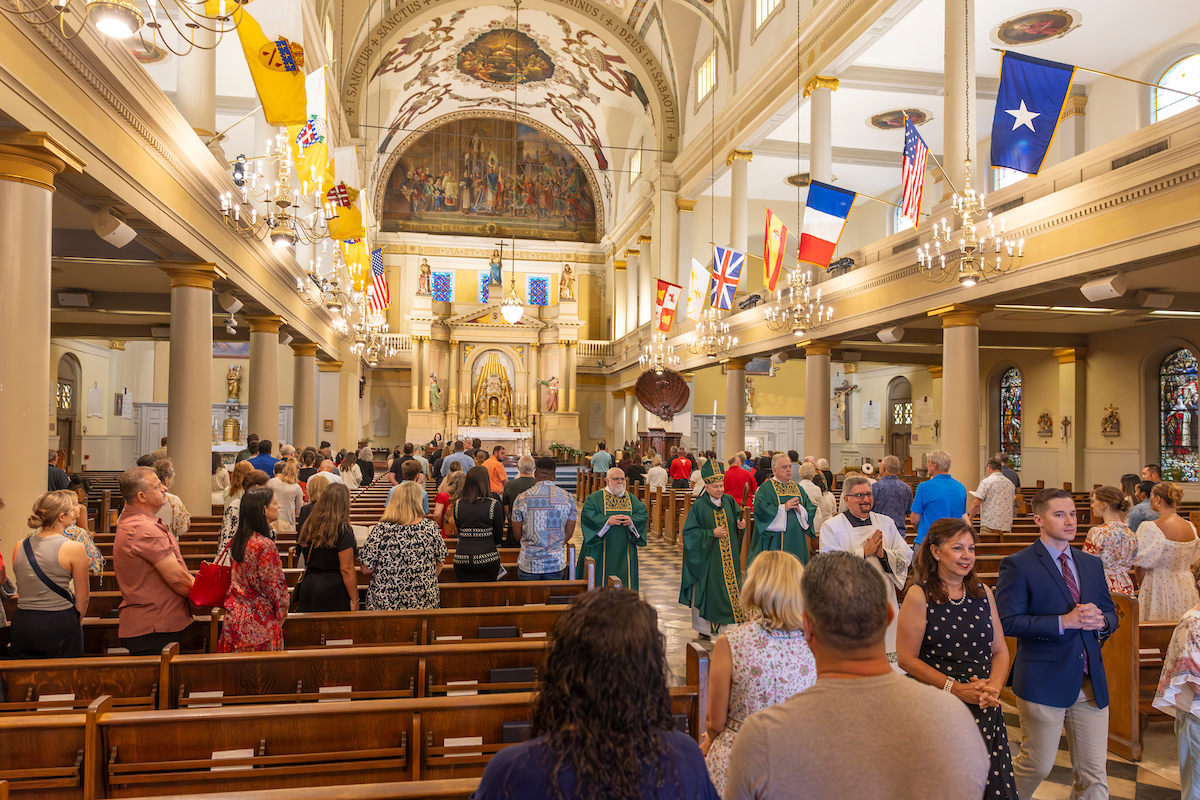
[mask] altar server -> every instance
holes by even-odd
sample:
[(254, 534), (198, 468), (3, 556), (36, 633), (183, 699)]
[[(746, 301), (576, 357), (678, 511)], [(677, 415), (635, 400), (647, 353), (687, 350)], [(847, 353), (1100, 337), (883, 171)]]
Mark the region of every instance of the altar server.
[(681, 589), (678, 602), (691, 606), (692, 625), (702, 635), (715, 637), (730, 625), (743, 623), (746, 619), (740, 601), (740, 546), (745, 524), (739, 504), (724, 491), (724, 472), (719, 459), (708, 459), (701, 468), (706, 493), (692, 504), (682, 532), (684, 546)]
[(595, 560), (597, 586), (606, 585), (609, 576), (617, 576), (626, 588), (638, 591), (638, 574), (637, 547), (644, 547), (646, 543), (648, 512), (644, 504), (637, 498), (627, 493), (625, 473), (614, 466), (606, 472), (606, 487), (591, 494), (584, 502), (580, 516), (583, 534), (583, 543), (578, 557), (577, 575), (585, 576), (585, 559), (590, 556)]
[(755, 492), (753, 506), (755, 526), (751, 536), (748, 552), (747, 568), (760, 551), (783, 550), (793, 553), (804, 565), (808, 563), (810, 552), (810, 542), (815, 546), (817, 535), (814, 524), (817, 508), (805, 491), (793, 481), (790, 457), (785, 453), (778, 453), (771, 459), (773, 477), (764, 482)]

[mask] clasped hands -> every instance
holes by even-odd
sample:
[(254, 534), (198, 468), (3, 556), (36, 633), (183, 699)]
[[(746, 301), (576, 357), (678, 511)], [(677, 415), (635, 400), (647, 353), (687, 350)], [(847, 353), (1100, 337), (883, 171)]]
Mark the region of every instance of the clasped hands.
[(786, 501), (784, 505), (785, 510), (796, 511), (801, 507), (801, 503), (799, 497), (792, 497)]
[(618, 514), (609, 517), (607, 521), (610, 527), (617, 526), (629, 526), (633, 524), (632, 518), (628, 515)]
[(979, 678), (973, 678), (967, 682), (955, 682), (952, 688), (952, 693), (966, 704), (977, 705), (981, 709), (1000, 706), (1000, 689), (993, 686), (986, 680)]
[(1106, 621), (1103, 614), (1095, 604), (1090, 603), (1078, 604), (1069, 612), (1061, 616), (1062, 625), (1064, 630), (1078, 630), (1099, 631), (1105, 627)]
[(884, 552), (882, 541), (882, 532), (875, 528), (863, 545), (864, 556), (882, 556)]
[[(728, 536), (728, 530), (725, 526), (721, 526), (714, 529), (714, 538), (723, 538)], [(739, 531), (745, 530), (746, 525), (745, 518), (739, 518), (737, 524)]]

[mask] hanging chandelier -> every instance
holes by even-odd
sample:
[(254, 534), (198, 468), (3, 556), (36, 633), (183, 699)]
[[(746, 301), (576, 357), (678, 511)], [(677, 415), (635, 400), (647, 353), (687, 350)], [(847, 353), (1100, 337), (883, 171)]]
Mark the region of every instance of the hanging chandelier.
[(695, 328), (688, 346), (691, 353), (698, 355), (703, 355), (711, 359), (718, 359), (728, 355), (729, 351), (738, 346), (738, 339), (729, 333), (729, 325), (722, 318), (719, 310), (710, 307), (703, 310), (700, 319)]
[[(55, 26), (64, 38), (71, 40), (77, 37), (89, 21), (104, 36), (126, 40), (137, 34), (148, 51), (160, 46), (179, 56), (187, 55), (194, 49), (211, 50), (217, 47), (225, 34), (236, 29), (241, 20), (234, 12), (248, 0), (220, 0), (214, 3), (192, 2), (185, 0), (167, 0), (161, 10), (155, 0), (147, 0), (150, 21), (133, 0), (86, 0), (74, 32), (68, 30), (66, 18), (74, 9), (69, 0), (47, 0), (34, 4), (23, 3), (19, 0), (2, 0), (0, 10), (17, 15), (32, 24)], [(180, 41), (187, 46), (177, 50), (159, 31), (168, 25), (174, 29)], [(208, 31), (216, 36), (211, 43), (196, 42), (196, 31)], [(302, 59), (302, 52), (298, 45), (287, 42), (298, 54)], [(151, 40), (147, 42), (144, 34), (150, 29)]]
[(811, 271), (803, 271), (797, 268), (789, 274), (786, 286), (778, 288), (775, 300), (767, 309), (765, 315), (768, 328), (774, 331), (791, 331), (798, 336), (802, 336), (809, 332), (823, 329), (829, 325), (832, 317), (832, 307), (821, 304), (821, 289), (817, 288), (813, 296), (813, 281)]
[[(510, 272), (510, 283), (500, 305), (500, 311), (505, 320), (511, 325), (515, 325), (521, 318), (524, 312), (524, 303), (515, 287), (516, 257), (515, 235), (516, 229), (514, 224), (512, 231), (512, 258)], [(512, 74), (517, 75), (523, 74), (519, 67), (520, 51), (520, 8), (521, 0), (515, 0), (514, 44), (513, 49)], [(513, 128), (512, 155), (513, 153), (512, 174), (517, 175), (516, 162), (517, 134), (518, 128), (514, 122)], [(518, 110), (517, 99), (517, 82), (513, 83), (514, 94), (513, 107), (514, 111)], [(500, 259), (503, 263), (503, 242), (500, 242)]]
[[(329, 236), (328, 222), (336, 217), (336, 208), (321, 196), (320, 184), (314, 182), (313, 191), (309, 194), (309, 182), (301, 182), (301, 189), (293, 189), (291, 156), (286, 141), (278, 134), (273, 142), (268, 140), (265, 155), (248, 159), (242, 154), (230, 163), (233, 167), (231, 177), (235, 189), (220, 195), (220, 208), (224, 222), (229, 229), (247, 238), (268, 239), (276, 246), (289, 247), (297, 243), (312, 244)], [(267, 176), (268, 170), (279, 177), (273, 182)]]
[(664, 333), (655, 331), (639, 357), (639, 364), (644, 371), (652, 371), (657, 375), (661, 375), (666, 371), (676, 369), (682, 360), (675, 353), (675, 348), (667, 344), (667, 337)]

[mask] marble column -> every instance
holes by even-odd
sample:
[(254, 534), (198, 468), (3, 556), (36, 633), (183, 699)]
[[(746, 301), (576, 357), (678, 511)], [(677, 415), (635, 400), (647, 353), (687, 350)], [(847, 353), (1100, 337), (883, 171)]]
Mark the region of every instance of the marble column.
[(292, 342), (290, 346), (294, 354), (292, 444), (298, 450), (310, 444), (315, 445), (319, 443), (319, 433), (317, 429), (317, 377), (316, 354), (318, 348), (316, 344), (305, 342)]
[(748, 167), (753, 158), (753, 151), (736, 149), (727, 155), (727, 165), (731, 170), (731, 191), (729, 215), (729, 246), (738, 251), (747, 252), (748, 232)]
[[(1071, 483), (1074, 491), (1080, 491), (1086, 488), (1084, 481), (1084, 448), (1087, 392), (1086, 387), (1086, 348), (1062, 348), (1052, 351), (1059, 364), (1059, 425), (1056, 432), (1060, 453), (1059, 461), (1060, 469), (1059, 481)], [(1061, 420), (1068, 418), (1071, 422), (1064, 442)]]
[(624, 398), (624, 390), (619, 389), (611, 391), (613, 414), (613, 431), (611, 445), (615, 448), (622, 447), (624, 442), (630, 439), (625, 427)]
[(832, 349), (838, 342), (827, 340), (810, 340), (801, 343), (806, 355), (805, 362), (806, 372), (804, 446), (803, 456), (811, 456), (816, 459), (830, 459), (830, 361)]
[(526, 400), (527, 412), (532, 422), (532, 416), (538, 413), (538, 388), (540, 348), (540, 342), (532, 342), (529, 346), (528, 364), (527, 373), (528, 377), (527, 386), (527, 396)]
[(274, 445), (272, 453), (278, 455), (279, 433), (279, 353), (278, 332), (283, 319), (276, 315), (246, 315), (250, 328), (250, 347), (248, 433), (257, 433), (261, 439), (270, 440)]
[(352, 357), (342, 363), (339, 373), (338, 391), (339, 399), (339, 419), (337, 437), (338, 447), (347, 449), (356, 448), (362, 434), (361, 404), (359, 394), (359, 386), (361, 374), (361, 361), (356, 357)]
[(411, 392), (411, 403), (410, 410), (419, 410), (420, 406), (421, 383), (420, 368), (423, 337), (414, 335), (410, 337), (412, 346), (410, 374)]
[(626, 437), (632, 442), (637, 442), (639, 439), (635, 416), (635, 410), (636, 400), (634, 387), (628, 387), (623, 390), (624, 398), (624, 429), (626, 433)]
[(459, 341), (450, 338), (447, 362), (449, 375), (447, 391), (444, 404), (447, 410), (446, 425), (446, 431), (444, 435), (444, 441), (450, 441), (457, 434), (458, 420), (459, 416), (462, 412), (459, 396), (460, 392), (460, 379), (459, 375), (461, 363)]
[[(656, 209), (659, 225), (654, 234), (658, 242), (658, 266), (655, 277), (684, 286), (677, 279), (680, 246), (679, 229), (680, 217), (684, 216), (677, 207), (677, 192), (661, 190), (659, 197), (660, 206)], [(652, 316), (654, 312), (654, 305), (652, 300), (651, 309)], [(657, 289), (655, 284), (655, 294)]]
[(422, 410), (432, 410), (429, 392), (430, 382), (434, 371), (432, 367), (434, 342), (432, 338), (427, 338), (422, 346), (421, 370), (420, 401)]
[(1054, 144), (1058, 150), (1058, 161), (1064, 161), (1086, 151), (1086, 106), (1088, 98), (1083, 92), (1083, 87), (1073, 87), (1062, 110), (1058, 127), (1055, 136)]
[[(48, 415), (53, 395), (53, 381), (50, 364), (52, 199), (55, 176), (63, 171), (82, 172), (84, 164), (45, 133), (6, 131), (0, 134), (0, 335), (5, 345), (4, 357), (0, 359), (0, 418), (3, 422), (6, 446), (41, 465), (58, 437), (49, 434)], [(3, 497), (8, 505), (0, 511), (0, 540), (7, 558), (29, 530), (26, 523), (33, 500), (47, 490), (45, 468), (11, 468), (5, 473)]]
[(638, 278), (638, 306), (637, 327), (650, 323), (653, 312), (656, 287), (657, 272), (652, 250), (652, 236), (643, 234), (638, 236), (637, 240), (640, 252)]
[(839, 83), (837, 77), (815, 76), (804, 87), (803, 96), (810, 99), (810, 175), (813, 180), (828, 183), (832, 182), (832, 114), (831, 103), (832, 93), (837, 90)]
[(925, 433), (918, 433), (920, 440), (920, 447), (911, 453), (913, 457), (914, 468), (922, 465), (922, 455), (926, 452), (937, 447), (940, 440), (940, 405), (943, 394), (943, 386), (942, 382), (943, 368), (939, 366), (930, 366), (926, 368), (931, 376), (931, 386), (930, 395), (935, 407), (934, 419), (938, 426), (937, 428), (931, 428)]
[(627, 283), (628, 273), (626, 260), (614, 260), (613, 324), (612, 337), (615, 340), (623, 336), (628, 332), (627, 305), (628, 296)]
[(684, 300), (690, 287), (692, 248), (692, 230), (696, 200), (687, 198), (676, 198), (675, 203), (677, 210), (677, 256), (675, 268), (675, 282), (684, 288)]
[(979, 335), (980, 316), (991, 309), (984, 307), (955, 304), (930, 311), (928, 315), (941, 317), (943, 332), (943, 400), (942, 404), (941, 447), (951, 456), (951, 474), (967, 487), (978, 486), (981, 471), (980, 426)]
[[(954, 187), (946, 186), (943, 199), (964, 188), (965, 160), (969, 158), (979, 161), (975, 153), (976, 141), (975, 130), (980, 123), (976, 99), (976, 46), (974, 32), (974, 0), (944, 0), (945, 16), (945, 52), (943, 123), (944, 167)], [(974, 186), (977, 193), (983, 190), (983, 186), (977, 182)], [(981, 168), (975, 174), (983, 175)]]
[(723, 458), (727, 458), (733, 452), (745, 449), (745, 370), (750, 358), (731, 358), (725, 362), (726, 376), (725, 420), (725, 434)]
[(577, 340), (570, 340), (565, 343), (567, 348), (566, 355), (566, 371), (569, 378), (569, 400), (567, 410), (571, 413), (577, 413)]
[(630, 333), (637, 329), (639, 325), (638, 318), (639, 288), (641, 263), (640, 250), (636, 248), (628, 248), (625, 252), (627, 266), (626, 271), (626, 334)]
[(177, 85), (175, 104), (183, 117), (214, 155), (224, 161), (225, 156), (218, 142), (209, 142), (216, 134), (216, 32), (203, 25), (190, 31), (197, 46), (190, 51), (186, 57), (177, 58)]

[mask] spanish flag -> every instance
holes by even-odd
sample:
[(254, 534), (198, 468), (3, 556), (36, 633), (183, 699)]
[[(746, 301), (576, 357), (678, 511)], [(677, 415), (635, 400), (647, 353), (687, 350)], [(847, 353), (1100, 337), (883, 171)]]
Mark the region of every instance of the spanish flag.
[[(306, 124), (307, 118), (303, 47), (281, 36), (273, 41), (266, 36), (258, 22), (239, 3), (233, 13), (237, 26), (237, 33), (268, 125), (279, 127)], [(214, 0), (208, 0), (206, 7), (214, 4)], [(181, 91), (186, 91), (187, 87), (180, 87)]]
[(773, 214), (771, 210), (767, 209), (764, 245), (764, 284), (769, 291), (775, 290), (781, 272), (782, 260), (787, 241), (788, 231), (779, 216)]
[(288, 137), (297, 177), (300, 183), (307, 186), (309, 192), (317, 190), (323, 195), (334, 186), (334, 171), (328, 148), (325, 68), (307, 75), (305, 82), (307, 119), (303, 124), (287, 126)]

